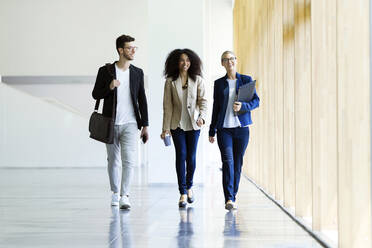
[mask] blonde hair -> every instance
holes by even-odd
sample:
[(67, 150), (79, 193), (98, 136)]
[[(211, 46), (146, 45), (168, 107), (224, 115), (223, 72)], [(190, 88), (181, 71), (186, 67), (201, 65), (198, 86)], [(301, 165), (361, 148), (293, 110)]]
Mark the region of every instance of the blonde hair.
[(230, 54), (235, 56), (236, 57), (235, 53), (231, 51), (227, 50), (228, 51), (224, 51), (221, 56), (221, 63), (223, 59), (223, 58), (226, 54)]

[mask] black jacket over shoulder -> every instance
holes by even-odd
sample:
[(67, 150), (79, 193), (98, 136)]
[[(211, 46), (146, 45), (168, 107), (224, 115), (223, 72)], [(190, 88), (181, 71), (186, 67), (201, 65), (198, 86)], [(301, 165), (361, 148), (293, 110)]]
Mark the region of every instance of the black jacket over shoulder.
[[(148, 114), (147, 101), (145, 93), (144, 84), (144, 75), (142, 69), (139, 68), (132, 65), (131, 64), (129, 68), (130, 72), (130, 93), (138, 127), (139, 130), (141, 127), (149, 125), (148, 120)], [(116, 87), (112, 91), (109, 86), (113, 79), (116, 78), (115, 62), (106, 66), (100, 67), (97, 76), (94, 88), (92, 94), (93, 98), (97, 100), (100, 99), (104, 99), (103, 110), (103, 115), (108, 117), (112, 117), (113, 107), (113, 100), (116, 108), (117, 100), (118, 99), (114, 98), (114, 91), (118, 91)]]

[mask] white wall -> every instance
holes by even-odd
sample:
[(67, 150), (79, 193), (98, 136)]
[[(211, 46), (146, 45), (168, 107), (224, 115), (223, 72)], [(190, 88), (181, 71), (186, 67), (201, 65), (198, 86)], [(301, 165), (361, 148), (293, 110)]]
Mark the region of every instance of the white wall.
[(207, 51), (209, 55), (208, 58), (208, 63), (209, 75), (213, 81), (225, 75), (226, 73), (224, 68), (221, 64), (220, 59), (223, 52), (227, 50), (233, 50), (233, 5), (232, 0), (206, 0), (207, 7), (207, 11), (206, 18), (208, 18), (207, 33), (208, 31), (206, 46)]
[(0, 82), (0, 167), (100, 167), (106, 158), (105, 149), (104, 145), (89, 138), (87, 118), (81, 116), (32, 96), (14, 89)]
[[(93, 84), (76, 84), (71, 83), (67, 84), (8, 84), (14, 88), (40, 98), (45, 99), (52, 99), (58, 102), (62, 103), (66, 106), (79, 113), (86, 118), (89, 118), (94, 109), (95, 101), (92, 97)], [(102, 106), (102, 101), (100, 105)]]
[[(213, 80), (225, 74), (220, 64), (220, 55), (224, 50), (232, 49), (232, 0), (192, 0), (188, 1), (176, 0), (112, 0), (109, 4), (96, 0), (68, 1), (56, 1), (36, 0), (31, 2), (19, 0), (0, 0), (0, 27), (4, 35), (0, 35), (0, 75), (84, 75), (95, 76), (99, 65), (117, 58), (114, 45), (116, 36), (123, 33), (131, 34), (135, 37), (139, 47), (134, 64), (142, 67), (148, 78), (148, 95), (150, 119), (150, 140), (144, 151), (148, 150), (149, 172), (149, 179), (151, 183), (157, 178), (162, 182), (175, 182), (174, 155), (174, 148), (165, 148), (159, 137), (162, 123), (162, 103), (164, 79), (162, 75), (165, 59), (168, 53), (175, 48), (189, 48), (197, 52), (204, 62), (204, 76), (206, 83), (208, 96), (211, 97), (213, 88)], [(211, 160), (219, 163), (219, 152), (216, 144), (211, 145), (207, 142), (209, 119), (208, 124), (202, 131), (199, 143), (198, 158), (198, 166), (195, 181), (200, 182), (203, 178), (203, 166)], [(92, 105), (90, 95), (92, 86), (79, 86), (90, 90), (87, 94), (80, 91), (80, 95), (64, 97), (70, 89), (62, 89), (63, 85), (47, 85), (41, 91), (41, 85), (34, 88), (34, 95), (54, 97), (61, 101), (72, 97), (84, 99)], [(81, 102), (76, 105), (80, 109), (87, 108), (86, 104)], [(25, 90), (32, 92), (32, 86), (22, 86)], [(105, 156), (98, 162), (105, 166)], [(71, 101), (66, 100), (65, 104), (71, 105)], [(105, 152), (104, 146), (99, 152)], [(5, 130), (13, 128), (8, 125)], [(209, 114), (212, 110), (210, 104)]]
[(137, 53), (136, 64), (146, 70), (147, 66), (147, 0), (112, 0), (108, 1), (92, 0), (81, 0), (77, 1), (71, 0), (58, 1), (40, 0), (0, 0), (0, 28), (1, 32), (0, 39), (0, 75), (96, 75), (99, 66), (117, 59), (115, 44), (116, 37), (122, 34), (129, 34), (136, 38), (139, 49)]

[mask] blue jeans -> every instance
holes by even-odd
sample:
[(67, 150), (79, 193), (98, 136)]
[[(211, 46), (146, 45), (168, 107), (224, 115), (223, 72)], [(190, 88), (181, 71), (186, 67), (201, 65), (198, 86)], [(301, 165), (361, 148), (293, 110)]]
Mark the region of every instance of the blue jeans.
[[(200, 130), (183, 131), (182, 129), (178, 128), (171, 131), (173, 142), (175, 147), (176, 157), (176, 169), (178, 181), (179, 190), (180, 194), (186, 194), (188, 189), (192, 188), (193, 182), (193, 177), (196, 166), (196, 153), (197, 145), (200, 133)], [(186, 161), (186, 166), (184, 165)]]
[(225, 203), (229, 200), (236, 201), (236, 195), (238, 191), (243, 161), (243, 157), (248, 144), (249, 138), (249, 127), (243, 127), (241, 128), (223, 128), (217, 130), (217, 139), (223, 165), (222, 166), (222, 175), (223, 187), (225, 199)]

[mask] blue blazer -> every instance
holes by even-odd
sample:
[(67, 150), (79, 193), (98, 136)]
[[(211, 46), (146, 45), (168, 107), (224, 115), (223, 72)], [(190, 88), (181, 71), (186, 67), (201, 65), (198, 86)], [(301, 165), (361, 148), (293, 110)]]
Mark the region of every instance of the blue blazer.
[[(209, 136), (214, 137), (216, 130), (223, 128), (226, 110), (228, 104), (229, 94), (229, 86), (227, 80), (227, 74), (223, 78), (217, 79), (214, 83), (214, 98), (213, 105), (212, 118), (209, 131)], [(248, 102), (242, 102), (241, 110), (248, 111), (243, 114), (238, 115), (239, 121), (240, 119), (241, 126), (246, 126), (252, 124), (251, 115), (250, 111), (258, 107), (260, 100), (255, 90), (253, 98)], [(248, 83), (252, 81), (252, 78), (249, 76), (236, 73), (236, 79), (237, 77), (236, 86), (236, 95), (240, 86)]]

